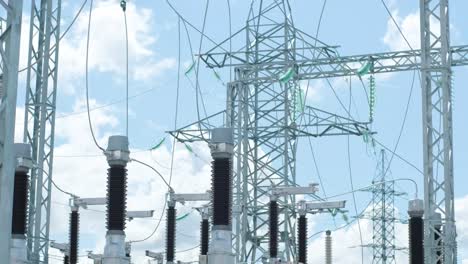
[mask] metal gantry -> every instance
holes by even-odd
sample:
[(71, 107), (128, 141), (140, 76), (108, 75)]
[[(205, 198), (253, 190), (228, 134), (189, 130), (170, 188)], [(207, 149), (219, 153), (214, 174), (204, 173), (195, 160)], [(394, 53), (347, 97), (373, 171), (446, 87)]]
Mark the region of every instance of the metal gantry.
[[(234, 67), (236, 80), (227, 86), (227, 109), (170, 133), (180, 141), (204, 140), (215, 122), (225, 116), (225, 123), (235, 128), (237, 142), (235, 154), (236, 163), (234, 200), (235, 210), (235, 248), (239, 263), (259, 260), (261, 253), (267, 251), (266, 210), (259, 204), (266, 201), (266, 188), (271, 184), (296, 185), (295, 169), (297, 138), (303, 136), (319, 136), (347, 134), (359, 135), (368, 132), (365, 123), (361, 123), (307, 106), (299, 106), (295, 103), (299, 81), (305, 80), (356, 75), (363, 66), (370, 64), (370, 74), (421, 70), (423, 92), (424, 164), (425, 206), (428, 213), (426, 219), (426, 253), (427, 263), (437, 263), (436, 254), (441, 251), (444, 263), (456, 264), (456, 235), (454, 219), (453, 156), (451, 106), (451, 67), (468, 65), (468, 46), (449, 46), (449, 31), (448, 0), (421, 0), (421, 17), (422, 49), (348, 56), (341, 56), (333, 46), (328, 46), (294, 27), (288, 0), (273, 1), (253, 1), (246, 27), (199, 57), (211, 68)], [(295, 213), (285, 208), (282, 221), (282, 239), (284, 256), (289, 260), (295, 259), (293, 221), (290, 216)], [(229, 50), (228, 46), (234, 38), (247, 38), (246, 45), (234, 51)], [(437, 211), (442, 214), (443, 228), (438, 231), (434, 226), (434, 215)], [(283, 199), (283, 205), (293, 203), (293, 197)], [(435, 232), (440, 236), (439, 241), (434, 241)]]
[[(424, 157), (424, 189), (425, 237), (424, 242), (426, 263), (441, 263), (452, 264), (457, 263), (457, 249), (454, 204), (453, 138), (452, 109), (452, 60), (450, 43), (449, 0), (420, 0), (421, 40), (421, 69), (422, 89)], [(442, 221), (442, 230), (439, 226), (437, 214), (440, 214)], [(437, 49), (436, 56), (431, 55), (436, 47)]]
[[(296, 155), (298, 138), (343, 135), (361, 135), (368, 132), (367, 122), (360, 122), (305, 105), (300, 97), (299, 61), (325, 60), (330, 57), (329, 53), (336, 54), (335, 49), (309, 36), (295, 27), (292, 18), (288, 1), (253, 1), (246, 27), (237, 32), (232, 38), (246, 38), (245, 45), (238, 52), (216, 53), (218, 49), (226, 50), (222, 46), (227, 40), (207, 53), (201, 55), (201, 59), (209, 65), (224, 67), (235, 66), (235, 81), (227, 85), (227, 110), (195, 123), (196, 126), (188, 126), (170, 133), (181, 141), (200, 140), (207, 136), (208, 129), (215, 119), (224, 116), (227, 126), (234, 128), (236, 144), (234, 152), (234, 210), (233, 214), (234, 240), (234, 251), (238, 263), (257, 263), (268, 250), (269, 237), (268, 226), (268, 208), (262, 205), (268, 203), (271, 186), (296, 186)], [(278, 199), (280, 211), (279, 222), (279, 258), (285, 260), (296, 260), (296, 211), (291, 205), (296, 203), (294, 195), (285, 195)]]
[(1, 73), (0, 77), (0, 211), (2, 215), (0, 223), (0, 255), (5, 263), (10, 263), (10, 248), (12, 221), (13, 194), (15, 167), (14, 144), (16, 108), (20, 44), (23, 0), (10, 0), (8, 1), (0, 0), (0, 56), (1, 60), (0, 69)]
[(33, 161), (37, 168), (32, 170), (30, 192), (28, 238), (35, 238), (28, 241), (28, 248), (30, 260), (48, 263), (48, 255), (50, 222), (51, 196), (53, 159), (56, 105), (59, 46), (60, 32), (61, 0), (32, 0), (30, 22), (27, 78), (26, 86), (24, 141), (32, 146)]

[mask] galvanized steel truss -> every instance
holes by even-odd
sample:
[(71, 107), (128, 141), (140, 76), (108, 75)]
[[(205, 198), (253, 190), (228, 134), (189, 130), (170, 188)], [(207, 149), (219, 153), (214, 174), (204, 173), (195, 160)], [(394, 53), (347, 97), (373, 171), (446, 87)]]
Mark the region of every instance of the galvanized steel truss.
[(58, 63), (60, 31), (61, 0), (32, 0), (30, 24), (27, 79), (25, 110), (25, 118), (24, 141), (31, 145), (33, 158), (36, 168), (32, 170), (30, 189), (29, 218), (28, 237), (33, 239), (28, 239), (28, 251), (30, 260), (48, 263), (48, 256), (50, 221), (52, 177), (56, 104)]
[[(304, 80), (355, 75), (364, 65), (371, 64), (371, 74), (417, 70), (421, 71), (423, 95), (425, 209), (426, 213), (426, 263), (438, 263), (436, 253), (441, 250), (444, 263), (456, 264), (456, 235), (454, 217), (453, 158), (451, 92), (451, 67), (468, 65), (468, 45), (450, 47), (449, 40), (448, 0), (421, 0), (421, 18), (422, 46), (421, 50), (402, 51), (348, 56), (340, 56), (335, 47), (326, 45), (294, 27), (287, 1), (272, 1), (253, 1), (247, 26), (232, 35), (231, 39), (242, 37), (247, 39), (246, 45), (235, 51), (228, 51), (229, 38), (199, 57), (211, 68), (235, 67), (236, 81), (228, 85), (228, 105), (226, 110), (170, 133), (181, 141), (203, 140), (213, 123), (207, 120), (219, 119), (226, 114), (226, 123), (235, 128), (237, 141), (236, 152), (236, 186), (234, 199), (235, 209), (235, 247), (239, 262), (257, 261), (267, 249), (266, 207), (261, 204), (267, 197), (267, 188), (272, 184), (295, 184), (295, 159), (298, 136), (321, 136), (341, 134), (367, 134), (366, 124), (307, 107), (297, 112), (296, 105), (292, 103), (298, 91), (298, 82)], [(288, 209), (283, 209), (283, 256), (294, 260), (294, 220), (288, 218), (295, 213)], [(443, 231), (437, 231), (434, 226), (435, 213), (442, 213)], [(281, 77), (292, 68), (295, 76), (286, 82), (281, 82)], [(292, 197), (283, 200), (283, 206), (294, 202)], [(318, 122), (308, 123), (307, 115)], [(439, 241), (434, 241), (435, 232), (440, 235)], [(311, 127), (315, 128), (315, 133), (309, 132)], [(339, 132), (328, 134), (334, 130)]]
[[(246, 37), (246, 45), (237, 54), (243, 57), (243, 64), (235, 67), (235, 81), (228, 84), (227, 103), (226, 110), (178, 130), (170, 133), (181, 141), (201, 140), (208, 135), (208, 129), (213, 126), (213, 120), (226, 116), (225, 124), (234, 128), (236, 141), (234, 180), (234, 248), (238, 263), (253, 263), (259, 261), (268, 248), (268, 209), (265, 205), (269, 200), (271, 186), (296, 186), (296, 159), (297, 141), (299, 137), (313, 137), (343, 135), (361, 135), (368, 132), (367, 122), (357, 122), (351, 119), (308, 106), (298, 106), (297, 99), (300, 92), (298, 73), (298, 60), (324, 59), (328, 57), (327, 52), (335, 49), (315, 39), (295, 28), (290, 13), (289, 3), (285, 1), (257, 1), (258, 5), (253, 4), (246, 27), (235, 35)], [(296, 258), (295, 218), (296, 214), (294, 208), (295, 200), (293, 196), (288, 196), (278, 201), (281, 209), (280, 223), (280, 258), (291, 260)], [(207, 61), (213, 51), (201, 55), (202, 60)], [(232, 54), (225, 54), (220, 56), (227, 61)], [(287, 78), (287, 73), (291, 74), (291, 78)], [(232, 65), (220, 64), (221, 67)]]
[[(449, 11), (448, 0), (420, 0), (421, 16), (421, 64), (423, 115), (424, 167), (425, 237), (424, 242), (426, 263), (441, 263), (452, 264), (457, 263), (457, 252), (454, 201), (453, 140), (452, 111), (452, 57), (450, 45)], [(442, 229), (437, 229), (437, 212), (442, 216)], [(438, 56), (431, 55), (436, 47)], [(435, 240), (436, 233), (439, 238)], [(442, 254), (436, 253), (441, 250)]]

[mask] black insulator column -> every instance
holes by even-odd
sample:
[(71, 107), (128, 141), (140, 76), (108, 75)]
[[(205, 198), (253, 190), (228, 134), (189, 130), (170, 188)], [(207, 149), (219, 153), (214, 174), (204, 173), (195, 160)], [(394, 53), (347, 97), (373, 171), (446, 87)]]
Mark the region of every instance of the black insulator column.
[(107, 229), (109, 230), (124, 231), (125, 227), (126, 202), (127, 180), (127, 171), (125, 166), (117, 165), (112, 165), (108, 170), (108, 176), (107, 193), (108, 197), (107, 210)]
[(409, 221), (409, 236), (410, 246), (409, 244), (410, 250), (410, 264), (424, 264), (424, 257), (423, 240), (424, 230), (423, 219), (420, 217), (412, 217)]
[(78, 257), (79, 235), (79, 215), (78, 211), (72, 211), (70, 215), (70, 220), (69, 241), (69, 248), (70, 246), (69, 254), (69, 258), (70, 264), (74, 264), (78, 263)]
[(176, 229), (176, 210), (173, 206), (169, 206), (169, 207), (167, 211), (167, 216), (166, 245), (166, 261), (169, 262), (174, 262), (175, 256), (175, 241), (176, 235), (175, 237)]
[(434, 239), (437, 246), (436, 254), (437, 260), (437, 264), (441, 264), (443, 263), (442, 253), (442, 242), (440, 238), (440, 234), (442, 230), (440, 225), (436, 225), (438, 226), (435, 226)]
[(215, 158), (212, 164), (212, 171), (213, 175), (212, 179), (213, 201), (213, 226), (231, 226), (231, 199), (232, 177), (231, 173), (232, 171), (231, 166), (232, 166), (230, 158)]
[(410, 264), (424, 264), (424, 249), (423, 245), (424, 235), (424, 224), (422, 216), (423, 216), (423, 204), (421, 200), (414, 200), (409, 202), (409, 208), (408, 212), (410, 217), (409, 222), (409, 256)]
[(26, 234), (27, 218), (28, 191), (28, 181), (29, 183), (27, 172), (20, 171), (16, 171), (14, 181), (13, 203), (12, 222), (12, 235), (20, 235), (24, 236)]
[(270, 202), (269, 209), (269, 229), (270, 237), (269, 246), (270, 258), (277, 258), (278, 250), (278, 206), (277, 201), (272, 201)]
[(209, 223), (208, 219), (203, 219), (201, 223), (201, 255), (206, 255), (208, 254), (209, 240)]
[(208, 264), (235, 264), (234, 257), (232, 253), (232, 165), (232, 161), (234, 145), (234, 134), (232, 128), (216, 128), (211, 131), (210, 149), (213, 160), (212, 167), (212, 219), (211, 242), (209, 246), (209, 251), (207, 256)]
[(299, 218), (298, 225), (298, 262), (306, 264), (307, 262), (307, 218), (303, 215), (302, 214)]

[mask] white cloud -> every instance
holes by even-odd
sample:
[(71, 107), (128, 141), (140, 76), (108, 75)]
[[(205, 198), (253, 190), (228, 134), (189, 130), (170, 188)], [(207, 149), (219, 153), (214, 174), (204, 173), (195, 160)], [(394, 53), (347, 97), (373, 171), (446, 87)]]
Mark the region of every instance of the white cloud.
[[(89, 71), (95, 70), (102, 73), (111, 73), (122, 79), (125, 73), (126, 51), (124, 17), (118, 0), (101, 0), (95, 2), (92, 15), (89, 54)], [(127, 9), (129, 56), (129, 70), (130, 77), (139, 80), (149, 80), (168, 70), (174, 68), (176, 61), (172, 58), (159, 58), (152, 48), (157, 42), (156, 34), (153, 29), (155, 24), (153, 11), (147, 8), (138, 7), (133, 3), (128, 3)], [(87, 43), (88, 21), (89, 11), (86, 7), (67, 35), (61, 42), (60, 46), (59, 71), (59, 82), (67, 93), (73, 93), (78, 79), (82, 79), (85, 73), (85, 59)], [(71, 22), (71, 18), (62, 24), (63, 29)]]
[(146, 80), (159, 75), (167, 70), (173, 69), (176, 65), (176, 60), (172, 58), (166, 58), (156, 62), (152, 62), (148, 61), (143, 64), (139, 65), (139, 67), (135, 69), (134, 76), (135, 80)]
[[(55, 148), (54, 181), (61, 187), (83, 197), (102, 197), (106, 195), (106, 179), (108, 166), (104, 156), (100, 155), (89, 134), (88, 122), (86, 114), (57, 118), (56, 132), (58, 143)], [(145, 237), (152, 232), (162, 211), (167, 188), (159, 177), (152, 171), (136, 163), (129, 163), (128, 168), (128, 198), (127, 209), (132, 210), (156, 210), (154, 219), (135, 220), (128, 223), (126, 232), (128, 240), (137, 240)], [(196, 156), (192, 154), (181, 144), (176, 145), (174, 173), (172, 184), (177, 192), (203, 192), (210, 188), (210, 165), (206, 161), (210, 160), (209, 150), (205, 144), (197, 143), (192, 145)], [(81, 210), (81, 224), (80, 233), (81, 241), (80, 254), (84, 254), (86, 250), (93, 250), (97, 253), (102, 253), (104, 245), (105, 231), (105, 207), (94, 207), (100, 212), (85, 210)], [(66, 242), (68, 235), (68, 219), (69, 209), (67, 205), (68, 196), (54, 189), (52, 198), (51, 239), (55, 239), (59, 242)], [(100, 145), (106, 147), (108, 136), (114, 133), (119, 121), (109, 109), (102, 108), (92, 112), (93, 125), (96, 136)], [(171, 151), (168, 143), (155, 151), (151, 154), (137, 149), (132, 150), (132, 157), (152, 165), (168, 179), (171, 157)], [(178, 228), (178, 249), (187, 249), (198, 243), (198, 228), (192, 228), (198, 225), (199, 218), (198, 213), (194, 212), (188, 218), (181, 222)], [(145, 263), (144, 250), (149, 249), (156, 251), (164, 251), (164, 245), (165, 221), (163, 220), (155, 236), (143, 243), (134, 244), (132, 257), (135, 263)], [(190, 260), (195, 258), (199, 251), (195, 249), (189, 252), (177, 255), (179, 259)], [(192, 204), (178, 205), (179, 214), (190, 212)], [(85, 110), (84, 102), (78, 101), (73, 108), (73, 112)], [(91, 100), (91, 107), (98, 105), (95, 101)], [(59, 251), (51, 251), (51, 254), (60, 255)], [(88, 263), (84, 257), (79, 263)], [(82, 155), (96, 155), (88, 157)], [(63, 263), (58, 261), (50, 263)]]
[(459, 259), (461, 259), (464, 264), (468, 262), (468, 195), (463, 198), (456, 200), (455, 204), (457, 224), (458, 242), (458, 247)]
[[(401, 50), (408, 50), (410, 49), (406, 40), (407, 40), (413, 49), (420, 49), (421, 45), (420, 26), (420, 14), (419, 10), (418, 10), (403, 17), (400, 17), (398, 10), (392, 11), (392, 13), (395, 20), (399, 26), (405, 38), (404, 38), (391, 18), (388, 19), (387, 26), (387, 30), (382, 40), (384, 44), (386, 44), (390, 50), (394, 51)], [(431, 16), (430, 21), (432, 30), (434, 31), (436, 35), (440, 35), (440, 22)], [(452, 25), (450, 25), (451, 31), (457, 34), (458, 30)], [(432, 42), (434, 39), (432, 36)]]
[[(420, 49), (420, 20), (419, 11), (411, 13), (404, 17), (400, 17), (398, 11), (392, 11), (393, 15), (403, 34), (406, 38), (410, 44), (413, 49)], [(390, 50), (394, 51), (399, 50), (406, 50), (410, 49), (406, 41), (401, 34), (395, 24), (390, 17), (387, 23), (387, 30), (383, 39), (384, 44), (388, 46)]]
[(303, 91), (305, 96), (306, 96), (306, 101), (312, 102), (316, 102), (321, 100), (323, 96), (321, 92), (324, 87), (324, 81), (322, 80), (316, 80), (309, 82), (305, 81), (301, 81), (300, 83), (300, 87)]

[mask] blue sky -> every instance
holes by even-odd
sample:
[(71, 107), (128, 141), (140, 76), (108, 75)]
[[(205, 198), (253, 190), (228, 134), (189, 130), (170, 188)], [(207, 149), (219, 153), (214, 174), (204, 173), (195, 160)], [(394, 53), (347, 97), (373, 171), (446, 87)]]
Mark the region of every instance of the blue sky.
[[(130, 144), (135, 151), (147, 150), (166, 136), (165, 131), (174, 128), (178, 54), (177, 18), (165, 1), (136, 0), (129, 2), (128, 16), (130, 47), (130, 95), (137, 95), (130, 100)], [(55, 179), (58, 184), (83, 196), (105, 196), (105, 160), (94, 156), (100, 154), (91, 142), (84, 107), (84, 66), (88, 8), (87, 6), (61, 46), (57, 116), (67, 116), (57, 119), (57, 141)], [(92, 27), (90, 57), (90, 92), (92, 107), (105, 105), (91, 113), (99, 141), (105, 146), (107, 135), (123, 133), (125, 128), (125, 105), (122, 101), (125, 95), (125, 54), (123, 16), (116, 0), (96, 0)], [(328, 0), (318, 38), (331, 45), (339, 45), (341, 55), (363, 54), (408, 48), (399, 35), (379, 0), (346, 1)], [(387, 146), (393, 149), (401, 126), (411, 85), (412, 72), (376, 76), (377, 88), (377, 100), (374, 129), (378, 133), (376, 137)], [(321, 190), (330, 196), (350, 191), (347, 148), (347, 137), (312, 138), (319, 171), (324, 183)], [(461, 98), (467, 98), (468, 68), (454, 68), (454, 137), (455, 193), (460, 202), (468, 195), (467, 180), (463, 177), (468, 169), (466, 158), (468, 154), (468, 126), (465, 121), (468, 105), (462, 103)], [(195, 155), (188, 152), (180, 144), (176, 153), (176, 166), (181, 173), (174, 173), (174, 186), (185, 191), (195, 191), (209, 188), (209, 154), (206, 146), (194, 144)], [(406, 122), (397, 153), (421, 169), (422, 164), (421, 93), (420, 82), (416, 79)], [(158, 218), (162, 205), (164, 185), (149, 172), (132, 164), (130, 168), (130, 204), (155, 210)], [(185, 125), (197, 119), (194, 88), (189, 83), (195, 79), (194, 73), (183, 76), (192, 59), (187, 36), (183, 29), (181, 41), (181, 71), (179, 112), (178, 125)], [(350, 137), (352, 171), (355, 188), (369, 185), (374, 176), (377, 163), (361, 137)], [(388, 2), (393, 14), (410, 41), (416, 45), (419, 39), (418, 26), (418, 1), (393, 0)], [(202, 68), (200, 72), (201, 89), (208, 114), (224, 109), (225, 88), (210, 71)], [(229, 36), (227, 1), (210, 1), (207, 18), (206, 34), (216, 41), (221, 41)], [(296, 26), (314, 36), (323, 1), (296, 0), (291, 3)], [(468, 7), (467, 1), (453, 0), (451, 4), (451, 25), (452, 45), (468, 44), (468, 17), (463, 13)], [(103, 213), (82, 212), (91, 220), (85, 220), (82, 235), (82, 251), (102, 248), (102, 232), (95, 231), (102, 227)], [(332, 92), (322, 81), (314, 81), (311, 88), (313, 92), (306, 102), (310, 105), (344, 114)], [(300, 182), (305, 184), (318, 181), (307, 140), (301, 140), (298, 151), (297, 175)], [(185, 18), (198, 28), (202, 27), (205, 1), (172, 0), (173, 4)], [(53, 239), (66, 239), (66, 221), (62, 218), (67, 209), (59, 203), (67, 203), (67, 197), (55, 191), (53, 219), (57, 224), (52, 231)], [(136, 154), (139, 158), (147, 160), (167, 175), (171, 147), (168, 139), (165, 145), (155, 153), (141, 152)], [(418, 182), (422, 198), (422, 174), (395, 157), (390, 170), (393, 178), (411, 178)], [(232, 27), (234, 32), (245, 24), (250, 1), (232, 0)], [(353, 112), (364, 120), (368, 114), (364, 105), (365, 101), (360, 86), (354, 80), (352, 92), (359, 110)], [(143, 237), (154, 227), (154, 220), (141, 221), (139, 225), (129, 224), (129, 236)], [(82, 1), (64, 1), (62, 25), (67, 26), (81, 5)], [(345, 79), (332, 79), (341, 99), (347, 103), (349, 94)], [(334, 227), (331, 218), (323, 216), (314, 220), (312, 230), (317, 231)], [(148, 244), (137, 246), (136, 251), (150, 246), (160, 250), (164, 228), (160, 228), (156, 237)], [(359, 211), (365, 208), (371, 197), (369, 193), (357, 193), (357, 206)], [(195, 54), (198, 50), (200, 35), (189, 28), (189, 34)], [(401, 216), (406, 216), (406, 202), (411, 196), (396, 201)], [(398, 190), (412, 194), (415, 190), (409, 183), (398, 183)], [(24, 104), (24, 76), (20, 76), (19, 106)], [(181, 250), (195, 244), (196, 238), (182, 239)], [(224, 69), (220, 73), (224, 82), (229, 81), (229, 71)], [(359, 254), (359, 250), (344, 248), (342, 254)], [(351, 196), (344, 196), (349, 202), (350, 215), (354, 215)], [(188, 226), (180, 228), (193, 236), (198, 234)], [(204, 39), (202, 52), (214, 46)], [(468, 259), (468, 253), (461, 244), (461, 255)], [(462, 230), (468, 231), (468, 225), (460, 218)], [(462, 243), (467, 242), (468, 236), (460, 233)], [(461, 211), (468, 217), (467, 209), (460, 204)], [(29, 13), (27, 4), (24, 21), (28, 21)], [(321, 244), (319, 239), (311, 242), (313, 247)], [(401, 245), (407, 237), (402, 233)], [(360, 241), (354, 240), (350, 244), (358, 245)], [(195, 187), (186, 182), (197, 182)], [(198, 221), (195, 215), (189, 221)]]

